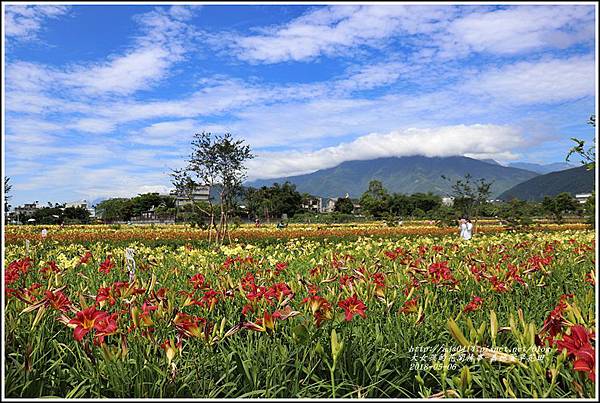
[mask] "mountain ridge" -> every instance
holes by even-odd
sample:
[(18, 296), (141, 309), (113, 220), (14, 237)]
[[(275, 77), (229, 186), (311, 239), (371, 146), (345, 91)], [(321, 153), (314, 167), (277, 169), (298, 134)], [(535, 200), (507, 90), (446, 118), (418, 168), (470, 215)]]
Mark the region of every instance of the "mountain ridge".
[(595, 170), (587, 170), (586, 166), (582, 166), (566, 170), (559, 171), (537, 176), (522, 183), (518, 184), (502, 193), (499, 198), (503, 200), (509, 200), (513, 198), (517, 198), (523, 200), (537, 201), (542, 200), (544, 196), (555, 196), (560, 193), (565, 192), (569, 193), (573, 196), (578, 193), (587, 193), (593, 191), (595, 187)]
[(453, 182), (469, 173), (476, 179), (482, 178), (495, 181), (492, 187), (492, 198), (515, 185), (538, 175), (537, 173), (516, 168), (507, 167), (463, 156), (438, 157), (410, 156), (407, 157), (387, 157), (368, 160), (356, 160), (343, 162), (334, 167), (323, 169), (307, 174), (261, 180), (248, 181), (244, 185), (253, 187), (270, 186), (275, 182), (282, 183), (288, 181), (296, 185), (298, 191), (324, 197), (340, 197), (347, 193), (352, 197), (360, 197), (367, 188), (370, 180), (379, 179), (389, 192), (409, 193), (430, 192), (441, 195), (449, 194), (452, 183), (441, 178), (443, 174)]
[(507, 166), (522, 169), (528, 170), (542, 175), (547, 173), (561, 171), (577, 167), (565, 162), (558, 162), (546, 164), (541, 164), (522, 162), (508, 163)]

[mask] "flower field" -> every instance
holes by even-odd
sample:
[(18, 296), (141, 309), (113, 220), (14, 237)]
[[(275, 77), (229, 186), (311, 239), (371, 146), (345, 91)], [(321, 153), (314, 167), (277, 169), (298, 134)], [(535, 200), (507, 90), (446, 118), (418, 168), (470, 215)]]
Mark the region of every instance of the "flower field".
[[(387, 228), (364, 225), (335, 227), (291, 226), (284, 230), (239, 228), (231, 245), (216, 247), (195, 243), (202, 232), (171, 227), (110, 229), (105, 227), (50, 228), (48, 240), (39, 241), (34, 227), (8, 228), (4, 266), (5, 388), (6, 397), (313, 397), (477, 397), (593, 397), (595, 388), (595, 233), (576, 224), (530, 233), (506, 233), (490, 224), (468, 243), (431, 226), (429, 232), (417, 226)], [(175, 239), (183, 240), (185, 244), (159, 243)], [(274, 242), (262, 242), (269, 237), (281, 238)]]
[[(352, 224), (291, 224), (283, 230), (276, 229), (274, 224), (256, 228), (252, 225), (243, 224), (232, 230), (231, 235), (233, 241), (261, 241), (267, 239), (319, 238), (330, 237), (351, 237), (368, 236), (391, 237), (410, 235), (445, 235), (456, 234), (456, 228), (440, 228), (427, 221), (408, 222), (401, 226), (389, 227), (383, 222)], [(141, 242), (156, 241), (160, 243), (167, 241), (200, 241), (208, 239), (208, 231), (196, 229), (181, 225), (155, 225), (150, 228), (146, 226), (124, 225), (109, 226), (103, 225), (75, 225), (62, 228), (56, 225), (48, 227), (48, 240), (60, 242), (76, 242), (85, 243), (97, 241), (126, 242), (141, 241)], [(10, 226), (6, 228), (5, 239), (6, 243), (20, 243), (26, 240), (41, 240), (41, 228), (37, 226), (24, 226)], [(581, 230), (590, 228), (589, 224), (579, 223), (561, 224), (539, 223), (532, 227), (530, 231), (550, 231)], [(478, 232), (487, 234), (504, 232), (505, 228), (495, 220), (480, 220), (477, 227)]]

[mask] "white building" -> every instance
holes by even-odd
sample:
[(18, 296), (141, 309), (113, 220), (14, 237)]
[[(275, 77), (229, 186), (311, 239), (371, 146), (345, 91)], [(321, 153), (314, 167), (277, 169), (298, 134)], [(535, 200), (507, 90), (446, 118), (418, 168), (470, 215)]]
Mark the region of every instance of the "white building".
[(453, 206), (454, 201), (454, 197), (442, 197), (442, 205), (447, 206)]
[(17, 223), (22, 221), (24, 217), (34, 214), (40, 207), (37, 200), (33, 203), (26, 203), (21, 206), (15, 207), (13, 211), (9, 213), (9, 219), (11, 223)]
[(79, 200), (81, 201), (77, 201), (65, 203), (65, 208), (77, 208), (82, 207), (87, 209), (88, 207), (88, 202), (85, 200)]
[(322, 198), (318, 197), (311, 197), (304, 200), (306, 201), (302, 203), (301, 207), (306, 210), (313, 212), (321, 212), (322, 208)]
[(335, 211), (335, 203), (337, 202), (338, 198), (327, 198), (329, 199), (325, 199), (325, 201), (321, 203), (321, 212), (324, 213), (330, 213)]
[(577, 194), (575, 195), (575, 199), (581, 204), (583, 204), (593, 195), (590, 193), (585, 193), (581, 194)]
[(210, 196), (210, 186), (197, 186), (192, 193), (190, 198), (188, 195), (178, 194), (175, 190), (170, 193), (170, 195), (176, 197), (176, 206), (179, 207), (195, 202), (204, 201), (208, 201)]
[(64, 208), (83, 208), (87, 209), (90, 215), (90, 217), (94, 217), (96, 216), (95, 207), (89, 205), (89, 203), (85, 200), (79, 200), (81, 201), (76, 201), (65, 203)]

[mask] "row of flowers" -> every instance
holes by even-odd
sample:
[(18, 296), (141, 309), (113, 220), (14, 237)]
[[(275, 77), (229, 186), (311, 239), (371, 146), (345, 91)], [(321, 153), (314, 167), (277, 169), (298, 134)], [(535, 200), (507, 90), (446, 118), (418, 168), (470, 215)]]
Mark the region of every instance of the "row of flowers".
[[(433, 225), (406, 225), (395, 227), (387, 227), (382, 225), (360, 224), (334, 226), (306, 225), (292, 226), (282, 230), (271, 227), (260, 228), (242, 227), (233, 230), (230, 235), (236, 240), (244, 240), (248, 241), (275, 238), (280, 239), (341, 237), (354, 236), (383, 236), (422, 235), (437, 236), (454, 234), (458, 231), (452, 227), (437, 227)], [(192, 241), (206, 240), (210, 236), (207, 230), (196, 230), (187, 226), (177, 225), (158, 226), (153, 228), (128, 226), (118, 229), (113, 229), (109, 226), (103, 225), (91, 225), (62, 228), (58, 227), (49, 229), (46, 241), (66, 242), (128, 241), (179, 241), (183, 240)], [(8, 226), (5, 233), (5, 240), (7, 244), (44, 240), (41, 235), (40, 227), (26, 226)], [(540, 231), (560, 231), (589, 229), (589, 224), (538, 224), (531, 230)], [(501, 225), (479, 223), (477, 232), (489, 234), (505, 232), (506, 228)]]

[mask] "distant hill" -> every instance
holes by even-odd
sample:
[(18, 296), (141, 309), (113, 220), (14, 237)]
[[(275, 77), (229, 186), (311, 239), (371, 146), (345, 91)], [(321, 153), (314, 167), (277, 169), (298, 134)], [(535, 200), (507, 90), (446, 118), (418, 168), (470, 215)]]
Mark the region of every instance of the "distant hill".
[(502, 165), (493, 159), (482, 159), (481, 161), (491, 164), (496, 165)]
[(430, 192), (441, 195), (447, 194), (451, 189), (451, 184), (440, 176), (444, 175), (454, 181), (469, 173), (475, 178), (483, 178), (489, 181), (493, 180), (492, 198), (517, 184), (537, 176), (535, 172), (493, 164), (462, 156), (440, 157), (411, 156), (409, 157), (393, 157), (368, 160), (346, 161), (332, 168), (323, 169), (309, 174), (248, 182), (244, 185), (253, 187), (270, 186), (275, 182), (282, 183), (288, 181), (296, 185), (298, 191), (322, 197), (336, 197), (343, 196), (347, 193), (354, 198), (360, 197), (367, 189), (370, 181), (376, 179), (381, 181), (388, 191), (409, 194), (420, 192)]
[(573, 168), (577, 166), (563, 162), (559, 162), (547, 164), (540, 164), (521, 162), (514, 163), (509, 163), (508, 166), (510, 167), (528, 170), (534, 172), (541, 174), (544, 174), (552, 172), (560, 171)]
[(567, 192), (573, 195), (580, 193), (587, 193), (593, 191), (595, 187), (595, 174), (594, 170), (588, 170), (583, 166), (574, 168), (538, 176), (517, 185), (501, 194), (499, 198), (503, 200), (508, 200), (515, 198), (526, 200), (541, 200), (545, 196), (554, 196), (562, 192)]

